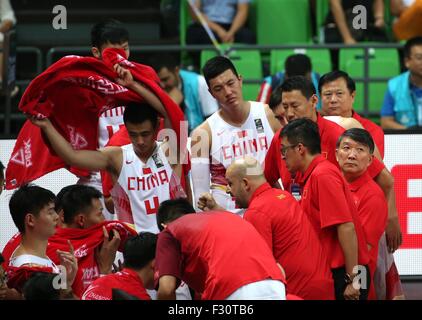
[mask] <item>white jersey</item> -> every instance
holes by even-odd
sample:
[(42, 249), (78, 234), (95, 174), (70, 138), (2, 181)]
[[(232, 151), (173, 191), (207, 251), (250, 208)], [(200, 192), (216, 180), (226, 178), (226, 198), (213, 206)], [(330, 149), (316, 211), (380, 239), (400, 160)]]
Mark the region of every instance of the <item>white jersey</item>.
[(227, 181), (225, 177), (226, 170), (233, 161), (244, 156), (250, 156), (258, 160), (261, 165), (263, 165), (267, 151), (274, 135), (274, 133), (270, 125), (265, 112), (264, 104), (259, 102), (250, 101), (250, 111), (247, 120), (239, 127), (234, 126), (229, 124), (221, 118), (218, 111), (206, 120), (211, 130), (212, 140), (210, 155), (211, 191), (217, 202), (221, 206), (229, 210), (235, 209), (235, 204), (232, 198), (226, 192)]
[(121, 147), (123, 152), (122, 167), (119, 177), (111, 192), (112, 197), (117, 211), (118, 220), (124, 222), (134, 224), (137, 232), (146, 231), (154, 233), (159, 233), (156, 221), (156, 214), (160, 203), (169, 199), (181, 197), (187, 197), (180, 184), (180, 179), (173, 170), (163, 152), (160, 146), (161, 144), (157, 142), (156, 147), (151, 157), (144, 164), (135, 153), (132, 144)]
[(37, 256), (29, 254), (24, 254), (10, 259), (9, 264), (9, 266), (16, 267), (20, 267), (24, 265), (28, 265), (30, 264), (44, 267), (48, 267), (52, 268), (53, 273), (55, 273), (59, 274), (60, 270), (58, 266), (49, 258), (44, 258)]

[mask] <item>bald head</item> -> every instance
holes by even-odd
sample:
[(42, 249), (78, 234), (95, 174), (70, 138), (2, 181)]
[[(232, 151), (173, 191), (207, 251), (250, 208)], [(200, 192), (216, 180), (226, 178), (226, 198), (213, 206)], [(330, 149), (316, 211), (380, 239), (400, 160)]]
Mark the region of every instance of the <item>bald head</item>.
[(263, 170), (259, 162), (255, 159), (249, 156), (235, 160), (228, 168), (226, 172), (228, 172), (231, 176), (235, 176), (241, 179), (246, 178), (253, 180), (258, 180), (265, 179)]

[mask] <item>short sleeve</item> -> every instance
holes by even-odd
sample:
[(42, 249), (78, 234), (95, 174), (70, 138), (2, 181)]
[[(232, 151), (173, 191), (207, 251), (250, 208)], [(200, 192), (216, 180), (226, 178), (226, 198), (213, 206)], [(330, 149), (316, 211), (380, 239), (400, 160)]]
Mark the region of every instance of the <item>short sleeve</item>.
[(391, 94), (389, 90), (387, 89), (385, 94), (383, 104), (381, 110), (381, 115), (382, 117), (395, 116), (394, 107), (395, 101)]

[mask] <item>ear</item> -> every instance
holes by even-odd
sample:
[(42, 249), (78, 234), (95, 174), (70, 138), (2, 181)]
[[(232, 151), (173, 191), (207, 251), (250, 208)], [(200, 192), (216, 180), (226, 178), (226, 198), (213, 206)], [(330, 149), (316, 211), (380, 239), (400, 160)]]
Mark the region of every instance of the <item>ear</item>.
[(369, 160), (368, 167), (372, 164), (374, 157), (374, 155), (372, 154), (369, 155)]
[(409, 70), (410, 63), (410, 59), (407, 57), (406, 56), (404, 60), (404, 64), (407, 70), (408, 68)]
[(352, 99), (352, 103), (354, 103), (356, 94), (356, 91), (353, 91), (351, 94)]
[(241, 88), (243, 85), (243, 79), (242, 75), (239, 74), (238, 76), (238, 80), (240, 81)]
[(318, 102), (318, 96), (315, 94), (313, 94), (310, 99), (312, 106), (313, 109), (316, 113), (316, 109)]
[(338, 151), (338, 148), (336, 148), (336, 158), (337, 162), (339, 162), (338, 153), (339, 149)]
[(101, 51), (96, 47), (91, 47), (91, 52), (94, 57), (100, 59), (101, 57)]
[(25, 225), (29, 226), (27, 227), (32, 227), (32, 228), (34, 227), (36, 218), (33, 214), (29, 213), (25, 215), (25, 220), (24, 218)]
[(245, 189), (248, 191), (250, 190), (250, 186), (249, 181), (247, 178), (242, 178), (242, 183)]
[(86, 218), (85, 217), (83, 214), (79, 214), (74, 218), (74, 222), (82, 229), (84, 228)]

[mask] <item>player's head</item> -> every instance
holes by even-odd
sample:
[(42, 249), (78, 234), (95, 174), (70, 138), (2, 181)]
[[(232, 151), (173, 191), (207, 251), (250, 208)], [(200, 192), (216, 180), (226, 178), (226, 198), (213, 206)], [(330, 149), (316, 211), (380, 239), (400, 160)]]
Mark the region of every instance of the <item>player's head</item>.
[(58, 275), (54, 273), (40, 272), (34, 272), (31, 276), (25, 283), (23, 287), (23, 295), (25, 300), (60, 300), (60, 289), (54, 287), (55, 279)]
[(5, 185), (4, 168), (5, 170), (5, 168), (1, 161), (0, 162), (0, 194), (1, 194)]
[(316, 106), (318, 102), (318, 98), (313, 83), (304, 76), (294, 76), (285, 80), (280, 87), (281, 93), (281, 102), (285, 112), (286, 117), (289, 122), (296, 119), (305, 118), (316, 120)]
[(285, 110), (282, 104), (282, 94), (281, 87), (279, 86), (273, 90), (271, 94), (269, 102), (269, 106), (273, 113), (275, 117), (280, 123), (283, 127), (285, 124)]
[(239, 208), (248, 208), (249, 203), (252, 196), (256, 189), (264, 183), (266, 182), (262, 168), (259, 162), (254, 158), (248, 156), (236, 160), (227, 168), (225, 177), (227, 181), (227, 193), (234, 197), (236, 203)]
[(404, 47), (404, 60), (406, 68), (410, 71), (411, 74), (422, 78), (422, 36), (418, 36), (413, 38), (412, 38), (407, 41)]
[(140, 155), (150, 154), (153, 150), (155, 146), (155, 142), (159, 124), (158, 113), (149, 104), (143, 103), (131, 103), (126, 106), (123, 117), (125, 125), (127, 129), (129, 137), (134, 147), (136, 153)]
[(55, 203), (55, 210), (59, 216), (59, 225), (63, 224), (64, 222), (64, 217), (62, 204), (62, 200), (65, 193), (72, 189), (78, 185), (69, 185), (64, 187), (57, 193)]
[(97, 58), (101, 58), (102, 51), (107, 48), (120, 48), (125, 50), (127, 58), (129, 58), (130, 51), (129, 48), (129, 34), (127, 30), (120, 21), (113, 19), (109, 19), (98, 23), (93, 26), (91, 30), (91, 43), (92, 47), (91, 50), (93, 55)]
[(165, 52), (164, 54), (160, 54), (152, 57), (149, 64), (153, 67), (157, 74), (160, 79), (162, 85), (164, 89), (168, 92), (175, 88), (179, 86), (180, 82), (180, 78), (179, 73), (180, 69), (179, 64), (174, 55), (169, 54)]
[(242, 87), (242, 79), (237, 72), (235, 67), (229, 58), (218, 56), (207, 61), (202, 70), (210, 92), (212, 96), (216, 99), (221, 107), (226, 108), (234, 108), (238, 106), (243, 102)]
[(55, 196), (51, 191), (35, 185), (29, 184), (25, 184), (14, 192), (10, 199), (9, 208), (12, 218), (19, 232), (23, 234), (31, 233), (42, 239), (46, 239), (55, 233), (55, 229), (58, 222), (58, 216), (54, 208)]
[(352, 113), (353, 105), (356, 93), (356, 85), (354, 81), (346, 72), (339, 70), (335, 70), (323, 75), (320, 79), (318, 84), (318, 88), (321, 98), (321, 102), (322, 114), (330, 116), (352, 117)]
[(285, 61), (285, 77), (287, 78), (295, 76), (303, 76), (310, 80), (311, 80), (312, 66), (310, 58), (307, 55), (303, 54), (293, 54), (295, 55), (290, 55)]
[(164, 226), (171, 222), (186, 214), (195, 213), (195, 210), (188, 200), (183, 198), (179, 198), (177, 199), (167, 200), (161, 203), (158, 210), (156, 217), (157, 221), (157, 225), (161, 232), (164, 228), (163, 224)]
[(356, 178), (362, 175), (367, 169), (372, 162), (374, 149), (375, 147), (374, 142), (369, 132), (364, 129), (358, 128), (352, 128), (345, 131), (338, 139), (336, 147), (336, 154), (337, 160), (342, 171), (347, 180)]
[(90, 186), (82, 185), (74, 185), (66, 192), (64, 194), (61, 201), (61, 205), (63, 210), (64, 223), (69, 227), (85, 229), (104, 221), (103, 210), (103, 206), (101, 202), (102, 194), (96, 189)]
[(282, 138), (281, 149), (281, 153), (282, 157), (286, 162), (287, 169), (291, 172), (301, 171), (303, 169), (305, 157), (312, 156), (321, 153), (319, 130), (317, 124), (313, 121), (307, 118), (300, 118), (302, 119), (297, 119), (290, 122), (283, 128), (280, 134)]
[(144, 286), (149, 289), (154, 289), (154, 265), (155, 255), (157, 240), (157, 235), (149, 232), (141, 232), (136, 236), (132, 237), (127, 240), (125, 244), (123, 254), (125, 267), (138, 271), (142, 269), (144, 270), (143, 274), (145, 275), (144, 280)]

